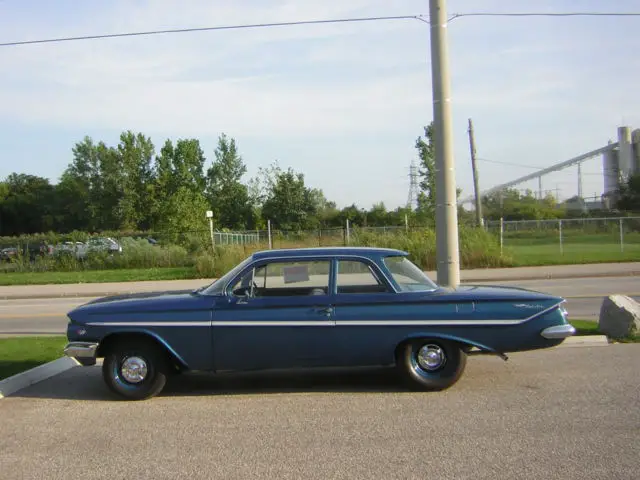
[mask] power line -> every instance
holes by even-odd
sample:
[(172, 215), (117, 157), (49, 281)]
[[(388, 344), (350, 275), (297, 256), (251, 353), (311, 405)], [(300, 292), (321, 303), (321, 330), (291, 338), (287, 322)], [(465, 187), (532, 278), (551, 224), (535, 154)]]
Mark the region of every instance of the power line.
[(536, 170), (540, 170), (544, 167), (525, 165), (519, 164), (501, 161), (482, 158), (476, 158), (476, 159), (481, 161), (493, 163), (506, 165), (519, 167), (535, 169)]
[(318, 24), (379, 21), (417, 19), (423, 15), (403, 15), (399, 16), (387, 16), (350, 18), (319, 20), (314, 20), (249, 24), (186, 28), (117, 33), (111, 34), (103, 34), (69, 37), (62, 37), (46, 39), (19, 41), (15, 41), (0, 43), (0, 47), (17, 46), (24, 45), (86, 40), (139, 36), (145, 36), (176, 33), (184, 33), (208, 31), (245, 29)]
[[(62, 42), (140, 36), (145, 36), (178, 33), (186, 33), (210, 31), (276, 27), (304, 25), (346, 23), (401, 20), (418, 20), (425, 23), (429, 23), (428, 16), (421, 14), (415, 15), (382, 16), (362, 17), (354, 17), (337, 19), (315, 20), (310, 20), (253, 24), (246, 24), (185, 28), (117, 33), (111, 34), (102, 34), (19, 41), (13, 41), (0, 43), (0, 47), (3, 47)], [(554, 13), (534, 12), (469, 12), (453, 14), (448, 20), (448, 22), (457, 18), (486, 16), (497, 17), (531, 17), (535, 16), (550, 17), (591, 16), (640, 16), (640, 12), (558, 12)]]
[(563, 17), (586, 16), (594, 16), (598, 17), (603, 16), (626, 17), (631, 17), (640, 16), (640, 12), (470, 12), (466, 13), (460, 13), (452, 14), (448, 20), (449, 21), (463, 17), (478, 17), (482, 16), (499, 17)]

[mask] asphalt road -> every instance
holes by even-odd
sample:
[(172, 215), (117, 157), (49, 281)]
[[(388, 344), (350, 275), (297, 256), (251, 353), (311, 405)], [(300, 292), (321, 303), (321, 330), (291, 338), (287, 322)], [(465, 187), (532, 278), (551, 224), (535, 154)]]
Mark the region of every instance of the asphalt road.
[[(640, 282), (637, 277), (629, 276), (625, 277), (589, 278), (487, 282), (524, 287), (547, 292), (568, 298), (567, 305), (571, 318), (575, 318), (597, 320), (602, 299), (604, 296), (615, 293), (622, 293), (640, 299)], [(67, 298), (0, 300), (0, 336), (34, 334), (64, 334), (67, 322), (66, 313), (74, 307), (92, 299), (94, 297), (71, 297)]]
[(495, 357), (471, 357), (464, 376), (453, 388), (439, 393), (416, 393), (403, 390), (390, 371), (375, 370), (337, 375), (333, 372), (305, 376), (249, 376), (218, 379), (208, 376), (185, 376), (172, 382), (161, 396), (142, 402), (114, 401), (102, 383), (99, 367), (78, 367), (0, 401), (0, 471), (3, 479), (119, 479), (234, 478), (297, 479), (498, 479), (637, 479), (640, 442), (640, 344), (620, 344), (595, 347), (567, 347), (516, 354), (506, 363)]

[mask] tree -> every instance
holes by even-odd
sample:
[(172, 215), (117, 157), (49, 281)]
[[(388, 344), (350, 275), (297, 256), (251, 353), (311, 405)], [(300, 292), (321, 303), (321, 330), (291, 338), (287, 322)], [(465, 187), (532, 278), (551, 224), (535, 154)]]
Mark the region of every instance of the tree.
[(415, 147), (418, 151), (419, 163), (418, 173), (420, 178), (419, 186), (420, 190), (418, 197), (418, 211), (421, 217), (431, 220), (435, 219), (436, 195), (435, 149), (433, 137), (434, 133), (433, 121), (428, 126), (424, 127), (424, 139), (419, 136), (415, 143)]
[(24, 233), (37, 233), (52, 229), (54, 225), (54, 219), (53, 200), (54, 188), (47, 179), (32, 175), (12, 173), (6, 179), (2, 188), (4, 197), (0, 204), (0, 228), (3, 235), (18, 235)]
[(207, 196), (211, 205), (217, 223), (222, 227), (234, 229), (242, 229), (254, 223), (247, 185), (240, 182), (246, 172), (246, 168), (241, 157), (238, 153), (236, 143), (233, 138), (230, 139), (223, 133), (218, 140), (218, 145), (214, 153), (216, 159), (207, 172)]
[(629, 211), (636, 212), (640, 211), (640, 173), (630, 176), (626, 182), (622, 184), (619, 190), (619, 198), (617, 202), (617, 208), (624, 211)]
[(305, 185), (303, 174), (294, 172), (290, 167), (288, 170), (277, 173), (272, 187), (262, 208), (263, 218), (272, 220), (277, 227), (283, 230), (298, 230), (309, 228), (313, 216), (315, 215), (314, 206), (311, 201), (308, 190)]
[(505, 220), (534, 220), (559, 218), (565, 216), (565, 209), (558, 208), (554, 197), (550, 194), (542, 200), (535, 198), (532, 191), (528, 190), (522, 194), (516, 189), (507, 189), (501, 192), (496, 192), (482, 197), (483, 209), (485, 217), (492, 220), (496, 220), (501, 217)]
[(121, 166), (119, 191), (121, 189), (121, 195), (118, 202), (118, 208), (120, 228), (129, 229), (148, 229), (151, 223), (152, 187), (153, 180), (152, 163), (154, 152), (154, 146), (150, 139), (139, 133), (135, 136), (130, 130), (121, 134), (120, 143), (117, 148), (118, 158), (117, 164)]
[(182, 139), (177, 141), (174, 147), (171, 141), (167, 140), (161, 150), (160, 154), (156, 159), (153, 188), (154, 196), (153, 206), (154, 228), (176, 232), (184, 232), (202, 229), (205, 225), (205, 213), (208, 208), (208, 203), (205, 196), (205, 186), (206, 182), (203, 170), (205, 158), (198, 140), (194, 139)]

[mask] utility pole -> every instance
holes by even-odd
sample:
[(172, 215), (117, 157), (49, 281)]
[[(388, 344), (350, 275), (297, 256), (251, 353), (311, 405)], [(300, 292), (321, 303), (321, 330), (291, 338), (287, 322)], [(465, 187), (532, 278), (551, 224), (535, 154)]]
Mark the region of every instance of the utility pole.
[(475, 200), (476, 218), (477, 224), (479, 227), (483, 227), (483, 222), (481, 201), (479, 189), (479, 181), (476, 162), (476, 153), (474, 133), (472, 120), (470, 117), (468, 121), (469, 126), (468, 130), (471, 156), (472, 169), (474, 185)]
[(437, 281), (440, 285), (456, 288), (460, 283), (458, 228), (455, 169), (453, 149), (452, 118), (450, 100), (450, 86), (447, 35), (447, 23), (446, 0), (430, 0), (430, 30), (433, 104), (436, 181), (436, 239)]

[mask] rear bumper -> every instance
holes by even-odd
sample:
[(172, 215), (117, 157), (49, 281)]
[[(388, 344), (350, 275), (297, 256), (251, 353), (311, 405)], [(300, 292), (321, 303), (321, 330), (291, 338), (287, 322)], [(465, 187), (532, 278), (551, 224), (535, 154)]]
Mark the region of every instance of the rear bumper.
[(98, 346), (98, 343), (90, 342), (69, 342), (64, 349), (64, 353), (66, 356), (74, 358), (83, 365), (88, 366), (96, 364), (96, 354)]
[(546, 328), (540, 333), (543, 338), (550, 339), (564, 339), (571, 336), (575, 335), (576, 329), (572, 325), (568, 324), (561, 325), (553, 326)]

